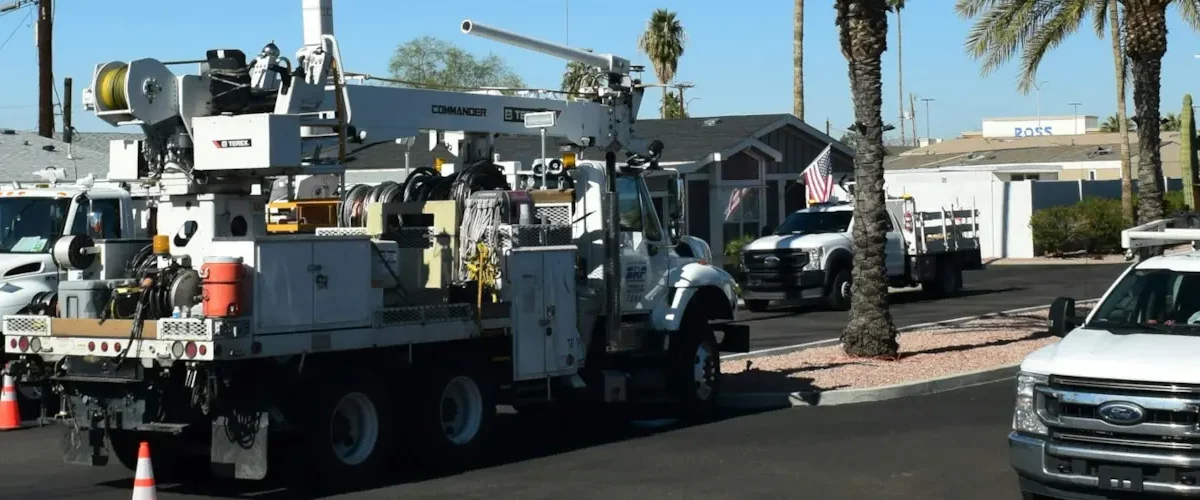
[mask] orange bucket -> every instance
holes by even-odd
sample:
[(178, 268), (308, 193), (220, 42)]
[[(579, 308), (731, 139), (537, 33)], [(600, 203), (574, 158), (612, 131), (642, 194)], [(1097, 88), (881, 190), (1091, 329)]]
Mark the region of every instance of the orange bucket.
[(200, 271), (203, 302), (203, 315), (207, 317), (236, 317), (240, 315), (242, 307), (240, 303), (243, 274), (243, 259), (239, 257), (216, 256), (218, 257), (206, 257)]

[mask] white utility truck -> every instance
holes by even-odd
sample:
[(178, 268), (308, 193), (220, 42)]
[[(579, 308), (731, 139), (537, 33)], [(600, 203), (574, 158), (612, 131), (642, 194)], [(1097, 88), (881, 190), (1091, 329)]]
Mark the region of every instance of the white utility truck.
[(1038, 349), (1023, 359), (1017, 379), (1015, 408), (1009, 437), (1010, 463), (1017, 473), (1024, 498), (1159, 498), (1200, 496), (1200, 373), (1195, 362), (1200, 351), (1200, 250), (1200, 226), (1195, 219), (1166, 219), (1123, 230), (1122, 245), (1132, 253), (1151, 248), (1192, 242), (1193, 252), (1147, 258), (1127, 268), (1085, 317), (1077, 317), (1074, 298), (1059, 298), (1051, 305), (1049, 334), (1062, 338), (1057, 343)]
[[(750, 311), (764, 311), (773, 300), (822, 302), (834, 309), (849, 309), (851, 297), (851, 272), (853, 260), (853, 202), (835, 202), (807, 207), (790, 214), (773, 234), (755, 240), (744, 248), (740, 258), (745, 277), (741, 283), (742, 297)], [(981, 269), (982, 265), (975, 208), (953, 207), (920, 211), (914, 198), (908, 195), (886, 200), (889, 225), (886, 235), (886, 273), (891, 287), (913, 287), (920, 285), (927, 291), (938, 294), (953, 294), (962, 288), (962, 271)]]
[[(554, 404), (665, 403), (685, 416), (703, 415), (715, 405), (721, 386), (720, 351), (749, 351), (749, 327), (716, 321), (734, 319), (736, 302), (734, 278), (710, 264), (712, 251), (700, 239), (674, 236), (657, 217), (643, 175), (655, 170), (664, 144), (632, 135), (643, 91), (625, 59), (567, 48), (466, 21), (461, 31), (599, 67), (609, 76), (585, 102), (348, 84), (334, 68), (346, 68), (332, 29), (332, 1), (304, 0), (304, 43), (293, 65), (270, 44), (251, 62), (238, 50), (209, 50), (198, 74), (175, 75), (163, 62), (149, 58), (97, 65), (87, 94), (97, 117), (113, 125), (138, 125), (145, 135), (133, 152), (111, 155), (109, 179), (153, 183), (161, 194), (154, 202), (157, 232), (151, 239), (63, 236), (52, 247), (70, 269), (51, 311), (3, 316), (4, 346), (16, 371), (43, 371), (65, 403), (64, 458), (68, 463), (135, 466), (138, 441), (153, 443), (157, 469), (181, 464), (194, 451), (219, 475), (259, 480), (279, 458), (298, 458), (309, 470), (289, 477), (344, 483), (392, 470), (397, 451), (415, 451), (421, 463), (453, 465), (467, 463), (489, 438), (497, 403), (530, 410)], [(307, 216), (286, 235), (269, 234), (265, 208), (273, 176), (344, 173), (345, 141), (393, 141), (423, 129), (452, 142), (459, 167), (446, 176), (434, 169), (386, 187), (414, 194), (391, 204), (383, 190), (346, 218), (333, 216), (326, 200), (297, 200), (297, 211), (310, 207), (336, 221), (316, 228)], [(514, 190), (493, 160), (493, 137), (542, 133), (602, 150), (604, 162), (580, 161), (568, 153), (552, 189)], [(557, 113), (540, 131), (513, 117), (540, 110)], [(677, 179), (669, 201), (672, 226), (681, 219)]]

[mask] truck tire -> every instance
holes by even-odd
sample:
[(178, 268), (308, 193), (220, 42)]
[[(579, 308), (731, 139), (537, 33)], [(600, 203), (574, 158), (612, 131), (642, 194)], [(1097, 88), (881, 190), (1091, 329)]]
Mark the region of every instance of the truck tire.
[(962, 289), (962, 272), (958, 265), (954, 262), (949, 260), (943, 260), (938, 267), (938, 272), (937, 277), (933, 280), (922, 283), (922, 290), (935, 297), (947, 297), (955, 294)]
[(711, 325), (700, 315), (690, 312), (685, 318), (682, 328), (678, 332), (674, 332), (670, 342), (671, 383), (673, 391), (679, 402), (678, 407), (683, 418), (702, 418), (712, 413), (719, 397), (721, 382), (720, 351)]
[(481, 457), (484, 444), (490, 436), (494, 425), (496, 410), (496, 390), (491, 380), (482, 370), (472, 368), (463, 363), (448, 366), (431, 372), (422, 387), (418, 389), (418, 400), (415, 407), (417, 420), (413, 428), (416, 437), (423, 446), (421, 460), (441, 469), (460, 469), (470, 467)]
[(745, 303), (748, 310), (752, 312), (763, 312), (767, 310), (769, 306), (770, 302), (769, 300), (746, 300)]
[(396, 444), (396, 415), (392, 397), (380, 384), (357, 377), (346, 377), (316, 384), (314, 395), (316, 400), (302, 426), (310, 460), (307, 465), (311, 468), (304, 480), (319, 486), (331, 486), (348, 483), (360, 483), (374, 478), (389, 463)]
[(843, 268), (837, 272), (831, 282), (827, 297), (828, 305), (831, 309), (838, 310), (849, 310), (852, 297), (852, 276), (850, 268)]
[(183, 447), (182, 439), (167, 437), (150, 433), (127, 430), (108, 429), (107, 433), (110, 456), (131, 472), (136, 472), (140, 443), (145, 441), (149, 443), (152, 457), (152, 466), (156, 479), (175, 480), (190, 479), (207, 471), (206, 463), (202, 464), (200, 457), (186, 455), (180, 452)]

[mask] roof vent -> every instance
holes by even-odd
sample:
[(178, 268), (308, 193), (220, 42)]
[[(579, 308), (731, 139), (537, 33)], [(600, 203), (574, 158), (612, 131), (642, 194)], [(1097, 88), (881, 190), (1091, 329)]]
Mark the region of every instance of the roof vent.
[(0, 135), (16, 135), (16, 131), (12, 129), (0, 129)]
[(703, 121), (702, 126), (709, 127), (715, 126), (716, 125), (721, 122), (721, 118), (710, 118)]
[(1102, 155), (1107, 155), (1112, 153), (1112, 149), (1109, 147), (1098, 146), (1095, 150), (1089, 151), (1086, 156), (1089, 158)]
[(43, 145), (41, 149), (45, 151), (51, 152), (55, 151), (55, 146), (52, 144), (46, 144), (48, 145)]

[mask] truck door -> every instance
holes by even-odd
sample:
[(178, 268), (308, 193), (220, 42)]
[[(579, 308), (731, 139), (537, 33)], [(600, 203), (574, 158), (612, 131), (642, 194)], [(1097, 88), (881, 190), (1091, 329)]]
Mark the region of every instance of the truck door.
[(890, 200), (886, 202), (887, 212), (887, 227), (885, 253), (886, 276), (893, 276), (901, 275), (906, 272), (905, 260), (907, 256), (904, 239), (897, 213), (903, 211), (903, 201), (896, 203)]
[(622, 268), (621, 295), (622, 311), (628, 313), (648, 312), (653, 306), (655, 296), (666, 291), (659, 290), (666, 277), (659, 277), (666, 269), (669, 248), (663, 245), (664, 235), (657, 218), (653, 212), (653, 206), (642, 179), (637, 176), (620, 176), (617, 180), (617, 190), (621, 239), (621, 258)]

